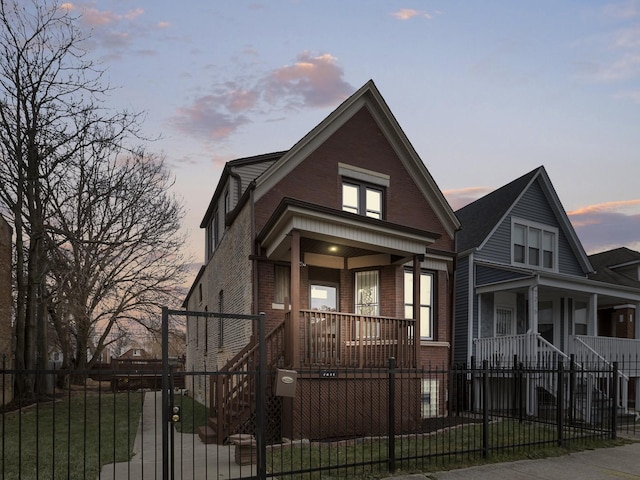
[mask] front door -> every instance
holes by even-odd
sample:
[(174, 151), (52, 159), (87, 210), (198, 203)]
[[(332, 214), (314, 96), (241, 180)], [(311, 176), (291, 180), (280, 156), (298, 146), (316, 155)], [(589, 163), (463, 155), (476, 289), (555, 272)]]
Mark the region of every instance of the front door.
[(319, 364), (334, 364), (337, 362), (339, 339), (339, 319), (337, 315), (332, 315), (331, 312), (336, 312), (338, 308), (338, 288), (334, 285), (315, 283), (310, 283), (310, 298), (309, 302), (311, 310), (318, 311), (312, 314), (307, 329), (308, 347), (312, 363)]

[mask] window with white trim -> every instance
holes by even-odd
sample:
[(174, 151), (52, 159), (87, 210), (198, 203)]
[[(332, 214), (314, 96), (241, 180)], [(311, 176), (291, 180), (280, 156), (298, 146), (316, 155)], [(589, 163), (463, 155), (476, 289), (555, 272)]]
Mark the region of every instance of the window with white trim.
[(501, 306), (497, 306), (495, 310), (495, 328), (496, 336), (506, 336), (515, 334), (515, 324), (514, 309), (510, 307)]
[(422, 405), (421, 412), (423, 418), (438, 417), (439, 409), (439, 382), (435, 379), (422, 379), (422, 390), (421, 395)]
[[(433, 339), (433, 274), (422, 270), (420, 277), (420, 335), (421, 339)], [(405, 318), (414, 318), (413, 307), (413, 270), (404, 270), (404, 306)]]
[(557, 270), (558, 232), (557, 228), (513, 218), (512, 223), (512, 264), (525, 266), (540, 269), (553, 270)]

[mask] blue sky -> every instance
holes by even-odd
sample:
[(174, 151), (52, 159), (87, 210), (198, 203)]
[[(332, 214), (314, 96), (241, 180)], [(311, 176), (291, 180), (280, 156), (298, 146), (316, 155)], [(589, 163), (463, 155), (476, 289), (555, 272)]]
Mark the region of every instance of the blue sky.
[(185, 226), (195, 261), (202, 262), (204, 246), (199, 224), (226, 160), (288, 149), (349, 95), (372, 78), (420, 156), (455, 210), (543, 164), (588, 254), (624, 245), (640, 251), (640, 1), (540, 1), (531, 2), (477, 1), (313, 0), (223, 1), (94, 0), (63, 5), (81, 16), (81, 24), (93, 35), (86, 46), (101, 62), (114, 89), (108, 104), (145, 112), (144, 131), (149, 135), (162, 137), (148, 148), (165, 156), (176, 178), (175, 192), (184, 198), (186, 210)]

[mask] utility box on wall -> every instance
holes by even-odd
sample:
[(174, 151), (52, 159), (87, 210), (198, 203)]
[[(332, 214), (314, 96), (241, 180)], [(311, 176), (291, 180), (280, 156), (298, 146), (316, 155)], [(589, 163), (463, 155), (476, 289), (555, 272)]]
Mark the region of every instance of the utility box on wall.
[(275, 386), (275, 395), (285, 397), (295, 397), (296, 386), (297, 382), (297, 372), (292, 370), (288, 370), (278, 369), (277, 372)]

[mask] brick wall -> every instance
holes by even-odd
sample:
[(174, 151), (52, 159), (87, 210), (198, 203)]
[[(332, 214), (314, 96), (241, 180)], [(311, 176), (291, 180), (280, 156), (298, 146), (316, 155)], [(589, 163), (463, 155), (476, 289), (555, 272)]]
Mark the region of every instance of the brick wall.
[[(4, 219), (0, 216), (0, 366), (4, 355), (7, 368), (11, 368), (13, 364), (13, 334), (11, 322), (12, 290), (11, 265), (12, 265), (12, 243), (11, 245), (12, 232), (11, 228)], [(0, 393), (7, 402), (11, 400), (12, 396), (11, 379), (5, 377), (6, 385), (0, 386), (4, 391), (4, 396), (2, 390)]]
[(371, 115), (365, 108), (350, 119), (336, 132), (296, 167), (294, 171), (279, 182), (275, 187), (256, 202), (256, 232), (261, 229), (283, 197), (289, 197), (336, 209), (341, 209), (341, 178), (338, 174), (338, 163), (340, 162), (385, 174), (390, 175), (390, 184), (386, 191), (386, 221), (442, 234), (442, 236), (433, 246), (440, 249), (453, 250), (453, 239), (449, 238), (431, 206), (417, 187), (414, 179), (404, 166)]
[[(219, 312), (220, 292), (222, 292), (223, 313), (232, 313), (245, 315), (252, 314), (252, 293), (251, 228), (250, 208), (247, 204), (239, 214), (232, 225), (225, 231), (216, 250), (210, 260), (188, 300), (187, 307), (189, 311), (198, 311)], [(198, 371), (217, 371), (249, 341), (252, 331), (252, 323), (246, 320), (223, 320), (223, 346), (219, 346), (220, 323), (218, 319), (201, 316), (190, 316), (187, 320), (187, 369)], [(203, 401), (208, 384), (206, 378), (198, 376), (186, 387), (192, 390), (197, 400)], [(200, 299), (200, 285), (202, 285), (202, 299)]]

